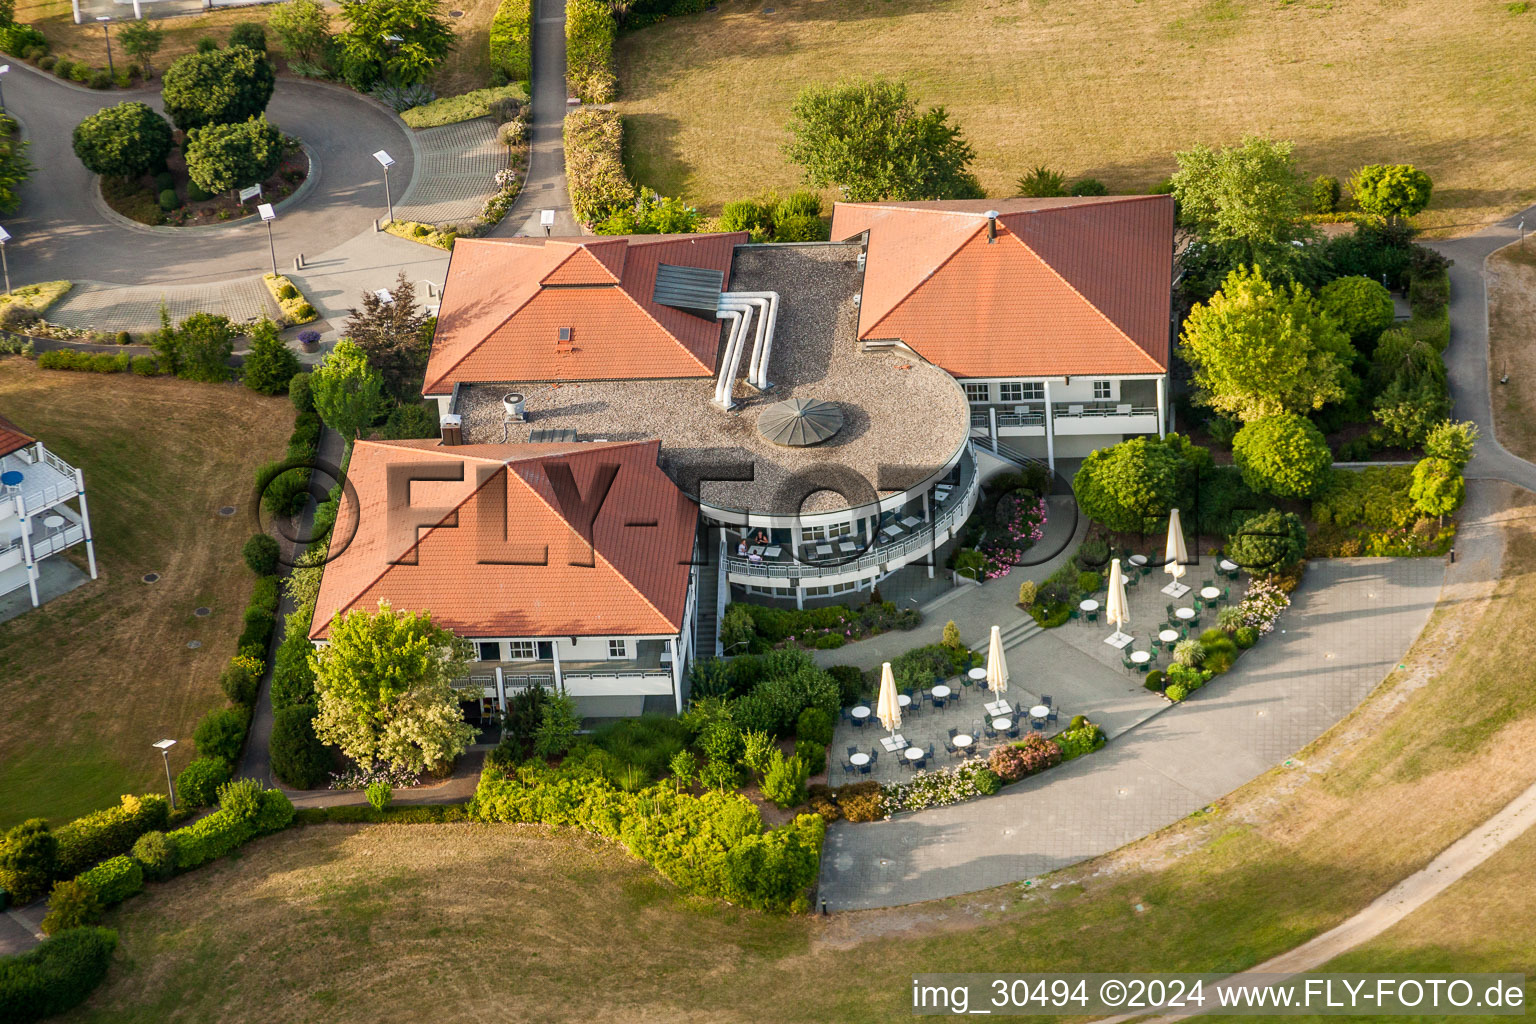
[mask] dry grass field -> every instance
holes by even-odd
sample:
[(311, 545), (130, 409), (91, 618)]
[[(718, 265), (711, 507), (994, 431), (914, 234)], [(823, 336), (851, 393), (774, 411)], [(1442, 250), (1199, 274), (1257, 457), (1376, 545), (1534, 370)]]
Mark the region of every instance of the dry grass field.
[[(152, 889), (106, 917), (122, 933), (116, 968), (71, 1021), (149, 1023), (163, 1020), (385, 1022), (444, 1021), (883, 1022), (905, 1017), (911, 974), (918, 971), (1227, 970), (1247, 966), (1326, 929), (1416, 869), (1536, 778), (1536, 692), (1510, 684), (1509, 667), (1527, 657), (1536, 615), (1520, 596), (1536, 581), (1536, 507), (1529, 496), (1481, 484), (1473, 502), (1495, 516), (1508, 539), (1501, 578), (1452, 588), (1404, 663), (1360, 709), (1294, 760), (1177, 826), (1031, 887), (1013, 885), (966, 897), (886, 911), (778, 919), (680, 898), (643, 865), (591, 837), (510, 826), (455, 825), (317, 826), (269, 837), (230, 859)], [(1536, 974), (1527, 903), (1510, 911), (1459, 915), (1454, 940), (1473, 962)], [(1505, 880), (1529, 875), (1531, 842), (1505, 853)], [(1476, 906), (1497, 907), (1494, 888), (1479, 876)]]
[(1415, 162), (1435, 179), (1435, 200), (1419, 222), (1437, 234), (1464, 234), (1536, 197), (1530, 154), (1536, 145), (1536, 122), (1521, 116), (1536, 95), (1528, 57), (1536, 36), (1536, 10), (1512, 15), (1505, 0), (921, 0), (722, 0), (718, 12), (680, 18), (621, 37), (619, 51), (620, 109), (626, 116), (629, 165), (637, 181), (716, 211), (721, 201), (796, 185), (799, 175), (781, 156), (789, 105), (803, 85), (849, 77), (884, 75), (907, 80), (922, 103), (946, 105), (979, 153), (975, 167), (990, 195), (1010, 195), (1015, 178), (1038, 163), (1103, 180), (1116, 192), (1142, 192), (1174, 170), (1173, 153), (1194, 143), (1225, 144), (1254, 132), (1294, 141), (1306, 172), (1344, 176), (1366, 162)]
[[(223, 701), (216, 679), (233, 650), (253, 581), (239, 550), (254, 529), (249, 502), (255, 465), (281, 455), (295, 415), (285, 398), (265, 398), (236, 385), (43, 370), (18, 357), (0, 358), (0, 411), (84, 471), (101, 577), (0, 627), (0, 829), (32, 815), (60, 821), (114, 802), (119, 793), (164, 789), (163, 764), (150, 744), (164, 736), (179, 739), (171, 761), (175, 770), (192, 758), (191, 730), (203, 713)], [(216, 514), (226, 504), (239, 508), (232, 518)], [(151, 571), (162, 576), (154, 585), (140, 582)], [(212, 609), (206, 618), (193, 615), (199, 606)], [(68, 553), (83, 561), (83, 545)]]
[[(1525, 459), (1536, 459), (1536, 347), (1531, 343), (1536, 336), (1536, 241), (1526, 247), (1510, 246), (1492, 255), (1487, 264), (1487, 286), (1489, 329), (1489, 362), (1494, 422), (1498, 440), (1511, 452)], [(1506, 385), (1498, 382), (1505, 373), (1510, 377)]]

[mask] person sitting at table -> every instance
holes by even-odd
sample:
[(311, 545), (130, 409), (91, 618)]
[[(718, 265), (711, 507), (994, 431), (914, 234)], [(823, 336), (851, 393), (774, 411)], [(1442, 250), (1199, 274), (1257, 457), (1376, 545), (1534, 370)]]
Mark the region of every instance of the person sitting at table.
[(749, 563), (762, 563), (762, 558), (757, 552), (750, 552), (748, 555), (748, 559)]

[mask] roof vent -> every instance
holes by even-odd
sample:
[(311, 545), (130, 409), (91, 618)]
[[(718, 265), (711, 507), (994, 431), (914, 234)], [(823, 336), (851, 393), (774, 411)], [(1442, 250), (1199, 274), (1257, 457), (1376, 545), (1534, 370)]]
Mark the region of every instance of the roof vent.
[(758, 418), (758, 430), (767, 439), (776, 444), (792, 447), (807, 447), (821, 443), (836, 434), (843, 426), (844, 418), (841, 408), (835, 403), (822, 400), (796, 398), (777, 402), (765, 408)]
[(503, 402), (505, 413), (505, 418), (510, 421), (524, 422), (526, 418), (524, 403), (524, 394), (515, 392), (504, 394)]
[(440, 424), (442, 443), (449, 446), (459, 445), (463, 443), (462, 425), (462, 417), (458, 414), (445, 414), (440, 417)]
[(988, 219), (988, 244), (994, 244), (997, 234), (997, 224), (999, 213), (997, 210), (986, 211), (985, 215)]

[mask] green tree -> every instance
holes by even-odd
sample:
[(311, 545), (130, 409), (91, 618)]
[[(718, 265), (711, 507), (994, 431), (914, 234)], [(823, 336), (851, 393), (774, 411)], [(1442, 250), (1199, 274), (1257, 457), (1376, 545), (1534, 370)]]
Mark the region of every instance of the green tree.
[(228, 40), (229, 47), (245, 47), (260, 53), (265, 54), (267, 50), (265, 31), (260, 22), (244, 21), (232, 25)]
[(1465, 500), (1465, 481), (1460, 469), (1443, 458), (1429, 457), (1419, 461), (1414, 467), (1410, 489), (1410, 497), (1416, 509), (1423, 514), (1436, 516), (1443, 526), (1444, 516), (1455, 511)]
[(534, 738), (534, 752), (545, 757), (556, 757), (568, 751), (575, 742), (580, 723), (574, 700), (562, 690), (548, 695), (542, 706), (539, 723)]
[(243, 362), (243, 382), (249, 389), (265, 395), (287, 394), (292, 378), (299, 372), (300, 363), (296, 355), (280, 338), (277, 327), (269, 318), (264, 317), (250, 331), (251, 350)]
[(1299, 256), (1292, 241), (1306, 241), (1311, 237), (1301, 218), (1309, 189), (1292, 158), (1292, 144), (1249, 135), (1237, 146), (1217, 150), (1202, 145), (1176, 155), (1179, 168), (1171, 180), (1182, 224), (1198, 233), (1202, 241), (1228, 251), (1236, 263), (1261, 265), (1267, 272), (1288, 277)]
[(401, 270), (387, 302), (371, 291), (362, 292), (362, 309), (350, 308), (343, 333), (364, 352), (370, 367), (380, 375), (386, 393), (400, 402), (420, 400), (431, 339), (422, 329), (428, 318), (415, 299), (414, 286)]
[(155, 27), (153, 23), (148, 21), (129, 21), (118, 29), (117, 40), (123, 51), (143, 65), (145, 79), (152, 78), (151, 60), (161, 49), (164, 39), (164, 31)]
[(166, 112), (175, 126), (183, 131), (212, 125), (243, 122), (262, 114), (271, 98), (275, 83), (274, 69), (265, 55), (245, 47), (233, 47), (229, 49), (185, 55), (172, 63), (163, 76), (162, 95)]
[(1425, 209), (1430, 202), (1432, 191), (1432, 182), (1428, 175), (1409, 164), (1391, 165), (1373, 165), (1362, 166), (1349, 181), (1350, 190), (1361, 210), (1392, 222), (1401, 222)]
[(1326, 175), (1315, 177), (1312, 184), (1312, 198), (1314, 211), (1319, 214), (1331, 214), (1337, 211), (1341, 196), (1341, 186), (1337, 177)]
[(184, 152), (189, 178), (210, 194), (234, 191), (265, 180), (275, 172), (283, 156), (282, 134), (263, 116), (238, 123), (216, 124), (189, 132)]
[(1255, 491), (1285, 498), (1313, 498), (1328, 483), (1332, 460), (1332, 454), (1322, 434), (1310, 420), (1296, 414), (1280, 414), (1251, 421), (1239, 430), (1233, 439), (1233, 457), (1245, 484)]
[(1405, 374), (1392, 379), (1373, 401), (1373, 417), (1385, 430), (1390, 441), (1403, 447), (1413, 448), (1423, 444), (1429, 432), (1449, 415), (1452, 406), (1445, 379), (1445, 372), (1442, 365), (1417, 377)]
[(1334, 321), (1320, 313), (1314, 301), (1300, 285), (1274, 287), (1255, 268), (1233, 271), (1208, 304), (1195, 304), (1184, 324), (1179, 352), (1194, 370), (1195, 400), (1225, 415), (1246, 421), (1286, 412), (1307, 412), (1344, 397), (1347, 367), (1355, 355), (1347, 337)]
[(346, 81), (356, 88), (368, 88), (382, 79), (398, 85), (412, 85), (428, 80), (454, 44), (455, 36), (443, 15), (440, 0), (358, 0), (343, 5), (342, 12), (348, 26), (340, 37)]
[(33, 817), (8, 830), (0, 844), (0, 886), (11, 895), (13, 901), (22, 904), (28, 903), (47, 892), (57, 864), (58, 842), (43, 819)]
[(809, 773), (809, 767), (798, 753), (786, 759), (781, 750), (773, 749), (761, 786), (762, 794), (781, 808), (789, 808), (805, 802), (807, 795), (805, 783)]
[(196, 312), (181, 322), (176, 329), (175, 336), (177, 375), (186, 379), (213, 382), (228, 380), (232, 371), (227, 362), (233, 352), (234, 333), (227, 316)]
[(12, 138), (0, 139), (0, 214), (15, 214), (20, 208), (20, 188), (28, 179), (34, 168), (26, 154), (30, 143)]
[(1059, 197), (1068, 195), (1065, 176), (1060, 172), (1051, 169), (1042, 165), (1019, 177), (1016, 182), (1016, 188), (1018, 195), (1032, 198)]
[(1224, 552), (1234, 563), (1256, 573), (1268, 573), (1284, 571), (1299, 562), (1304, 555), (1307, 538), (1305, 523), (1294, 513), (1270, 510), (1248, 518), (1230, 537)]
[(318, 709), (308, 704), (275, 709), (269, 751), (273, 771), (280, 780), (294, 788), (305, 789), (317, 788), (325, 782), (332, 760), (331, 751), (315, 736), (313, 721)]
[(962, 647), (961, 634), (958, 625), (951, 619), (945, 625), (942, 632), (942, 642), (944, 646), (957, 650)]
[(311, 389), (316, 410), (324, 422), (349, 442), (361, 435), (361, 431), (380, 417), (384, 407), (382, 377), (368, 365), (365, 353), (349, 339), (341, 339), (328, 356), (310, 375)]
[(276, 36), (289, 60), (314, 64), (323, 56), (330, 38), (330, 16), (320, 0), (289, 0), (273, 8), (267, 24)]
[(1165, 439), (1138, 437), (1091, 452), (1073, 478), (1073, 489), (1080, 509), (1088, 517), (1117, 532), (1139, 533), (1156, 530), (1172, 508), (1188, 506), (1196, 470), (1210, 467), (1210, 453), (1173, 433)]
[(1445, 420), (1432, 428), (1425, 438), (1424, 449), (1427, 456), (1443, 460), (1461, 472), (1473, 456), (1473, 450), (1480, 433), (1476, 424), (1471, 421), (1458, 421)]
[(466, 749), (475, 732), (463, 719), (458, 696), (449, 684), (464, 673), (468, 646), (447, 630), (433, 624), (430, 613), (395, 612), (388, 602), (381, 602), (376, 613), (356, 609), (331, 621), (330, 643), (309, 656), (318, 697), (315, 734), (364, 766), (382, 762), (411, 772), (441, 768)]
[(173, 143), (171, 126), (160, 114), (142, 102), (124, 102), (100, 110), (80, 122), (73, 131), (73, 150), (86, 168), (96, 174), (112, 177), (137, 178), (149, 172), (163, 169)]
[(1319, 291), (1319, 304), (1323, 312), (1332, 317), (1356, 344), (1372, 345), (1383, 331), (1392, 326), (1395, 314), (1392, 297), (1386, 287), (1374, 280), (1361, 276), (1344, 276), (1330, 282)]
[(787, 157), (803, 168), (806, 181), (817, 187), (837, 187), (846, 201), (980, 198), (984, 193), (969, 165), (976, 155), (958, 126), (951, 124), (943, 106), (920, 111), (904, 83), (879, 79), (805, 87), (792, 104)]

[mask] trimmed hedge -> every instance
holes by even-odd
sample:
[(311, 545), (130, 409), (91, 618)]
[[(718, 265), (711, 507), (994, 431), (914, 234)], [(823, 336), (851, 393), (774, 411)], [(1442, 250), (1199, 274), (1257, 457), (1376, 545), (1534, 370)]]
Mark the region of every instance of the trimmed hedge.
[(106, 928), (84, 927), (61, 931), (26, 953), (0, 959), (0, 1019), (13, 1024), (37, 1021), (63, 1012), (81, 1003), (104, 978), (117, 942), (116, 932)]
[(58, 844), (55, 878), (70, 878), (103, 861), (129, 852), (138, 838), (146, 832), (164, 829), (169, 815), (169, 804), (165, 797), (148, 794), (143, 796), (122, 795), (118, 806), (89, 814), (60, 826), (52, 831)]
[(803, 912), (809, 908), (809, 889), (816, 882), (825, 824), (817, 814), (800, 815), (789, 825), (766, 831), (759, 809), (739, 794), (712, 792), (699, 796), (678, 792), (668, 783), (628, 794), (610, 784), (600, 770), (584, 763), (580, 754), (569, 757), (557, 768), (531, 761), (504, 771), (488, 763), (482, 775), (472, 806), (475, 817), (482, 821), (537, 823), (577, 827), (616, 840), (684, 891), (764, 911)]
[(613, 49), (617, 28), (610, 7), (601, 0), (566, 0), (566, 20), (567, 80), (572, 92), (584, 102), (599, 104), (611, 102), (615, 98), (617, 81), (613, 65)]
[(313, 720), (317, 710), (314, 704), (304, 704), (275, 710), (269, 749), (272, 771), (282, 782), (297, 789), (311, 789), (320, 787), (326, 780), (332, 761), (330, 750), (315, 735)]
[(633, 202), (635, 189), (625, 172), (622, 160), (622, 119), (614, 110), (580, 109), (567, 114), (564, 121), (563, 136), (570, 199), (577, 219), (588, 225), (604, 219), (617, 209)]
[(502, 0), (492, 21), (489, 32), (490, 61), (493, 71), (501, 71), (511, 82), (531, 82), (531, 40), (532, 0)]
[(230, 765), (221, 757), (198, 757), (191, 762), (176, 776), (175, 789), (186, 807), (204, 807), (210, 805), (216, 797), (218, 787), (230, 778)]
[(295, 808), (280, 790), (266, 790), (261, 793), (261, 809), (254, 819), (249, 819), (222, 809), (206, 816), (190, 826), (169, 833), (168, 837), (175, 845), (177, 871), (184, 871), (226, 855), (256, 836), (281, 830), (292, 822)]
[(294, 823), (304, 825), (335, 823), (368, 823), (379, 822), (401, 824), (431, 824), (468, 821), (473, 820), (470, 804), (395, 806), (379, 811), (368, 805), (348, 805), (302, 809), (295, 812)]
[(129, 856), (118, 856), (107, 860), (79, 876), (78, 881), (94, 890), (103, 907), (119, 903), (142, 890), (144, 885), (144, 872), (139, 862)]
[(94, 353), (69, 349), (58, 349), (44, 352), (39, 355), (37, 361), (39, 367), (45, 369), (66, 370), (105, 373), (127, 372), (132, 368), (132, 359), (129, 353)]

